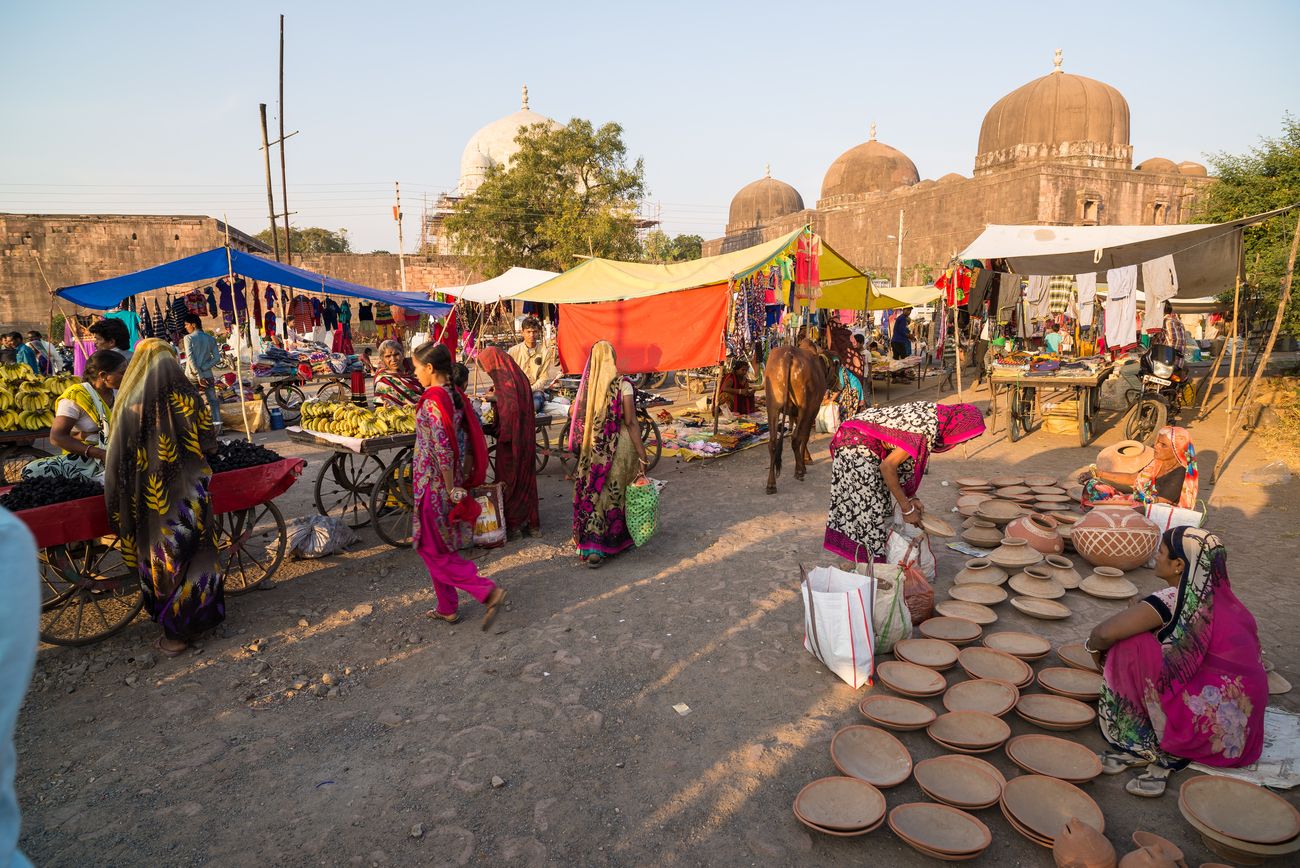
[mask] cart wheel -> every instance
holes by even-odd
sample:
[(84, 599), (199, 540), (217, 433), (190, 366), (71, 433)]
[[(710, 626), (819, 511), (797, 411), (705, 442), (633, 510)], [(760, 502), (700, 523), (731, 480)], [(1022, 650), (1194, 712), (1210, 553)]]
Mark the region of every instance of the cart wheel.
[(412, 464), (412, 449), (406, 448), (399, 451), (385, 469), (371, 496), (370, 509), (377, 535), (385, 542), (394, 547), (409, 547), (412, 543), (412, 519), (414, 507)]
[(279, 408), (286, 424), (295, 424), (301, 419), (301, 407), (306, 398), (305, 394), (297, 385), (282, 383), (276, 385), (269, 396), (274, 406)]
[(487, 437), (486, 455), (487, 461), (487, 465), (484, 475), (484, 485), (490, 485), (496, 483), (496, 455), (497, 441), (491, 437)]
[(706, 386), (706, 381), (702, 371), (697, 370), (686, 373), (686, 387), (689, 394), (695, 395), (699, 395), (704, 393)]
[(1032, 424), (1033, 404), (1032, 390), (1028, 388), (1015, 388), (1012, 392), (1010, 403), (1008, 428), (1011, 441), (1015, 442), (1030, 431)]
[(116, 537), (106, 537), (99, 540), (40, 550), (38, 561), (40, 569), (42, 597), (39, 635), (42, 641), (56, 645), (79, 646), (91, 644), (119, 632), (132, 622), (142, 609), (144, 601), (138, 578), (125, 566)]
[(566, 419), (558, 438), (555, 449), (555, 454), (560, 462), (566, 476), (573, 471), (576, 465), (574, 453), (568, 451), (568, 444), (571, 427), (571, 419)]
[(662, 437), (657, 425), (646, 410), (640, 409), (637, 413), (642, 443), (644, 444), (647, 458), (647, 464), (644, 471), (650, 471), (657, 465), (662, 453)]
[(287, 548), (287, 527), (282, 514), (274, 502), (270, 501), (244, 510), (218, 515), (218, 550), (224, 576), (225, 593), (232, 596), (245, 593), (272, 576), (281, 564)]
[(661, 372), (650, 374), (645, 388), (652, 390), (665, 388), (672, 380), (674, 375), (673, 372)]
[(315, 396), (316, 400), (331, 402), (346, 402), (350, 401), (351, 395), (351, 390), (340, 381), (331, 381), (324, 384), (316, 391)]
[(322, 467), (317, 477), (314, 494), (317, 508), (320, 514), (341, 517), (352, 529), (363, 527), (371, 521), (369, 505), (372, 490), (383, 473), (384, 465), (377, 457), (349, 452), (339, 452), (330, 458)]
[(547, 465), (550, 457), (550, 443), (548, 431), (547, 427), (539, 427), (536, 432), (537, 448), (534, 463), (535, 473), (541, 473)]

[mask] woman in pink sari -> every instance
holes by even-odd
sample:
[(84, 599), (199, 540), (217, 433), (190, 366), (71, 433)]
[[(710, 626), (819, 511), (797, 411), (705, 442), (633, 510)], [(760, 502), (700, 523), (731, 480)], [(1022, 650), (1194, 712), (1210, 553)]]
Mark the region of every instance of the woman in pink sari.
[(1170, 585), (1095, 627), (1085, 646), (1104, 666), (1104, 682), (1098, 706), (1101, 731), (1113, 749), (1101, 755), (1105, 774), (1146, 766), (1146, 771), (1128, 783), (1126, 790), (1135, 795), (1154, 798), (1164, 793), (1169, 775), (1191, 762), (1220, 767), (1243, 767), (1259, 759), (1263, 740), (1263, 716), (1269, 692), (1254, 617), (1232, 592), (1226, 569), (1226, 551), (1216, 535), (1200, 529), (1178, 527), (1164, 533), (1156, 560), (1156, 574)]

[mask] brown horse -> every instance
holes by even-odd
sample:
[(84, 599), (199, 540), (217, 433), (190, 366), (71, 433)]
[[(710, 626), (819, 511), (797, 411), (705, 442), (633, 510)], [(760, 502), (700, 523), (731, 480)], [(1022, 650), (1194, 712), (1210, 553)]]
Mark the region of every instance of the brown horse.
[(807, 446), (826, 388), (826, 375), (824, 366), (816, 351), (803, 347), (780, 346), (771, 351), (765, 366), (765, 385), (769, 432), (769, 472), (766, 494), (776, 494), (776, 479), (780, 472), (784, 433), (782, 417), (791, 421), (792, 443), (796, 465), (795, 478), (802, 481), (806, 474), (806, 464), (811, 462)]

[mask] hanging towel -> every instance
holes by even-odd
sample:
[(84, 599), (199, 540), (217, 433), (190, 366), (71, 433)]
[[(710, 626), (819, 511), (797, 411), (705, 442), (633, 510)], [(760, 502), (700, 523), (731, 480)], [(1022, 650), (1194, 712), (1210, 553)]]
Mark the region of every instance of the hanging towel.
[(1164, 328), (1164, 303), (1178, 294), (1178, 281), (1173, 256), (1167, 255), (1142, 264), (1142, 276), (1146, 302), (1143, 324), (1143, 331), (1158, 331)]
[(1135, 292), (1137, 280), (1137, 265), (1107, 270), (1108, 301), (1124, 299)]
[(1137, 295), (1131, 290), (1120, 299), (1113, 296), (1114, 284), (1110, 284), (1111, 291), (1105, 303), (1105, 333), (1108, 347), (1113, 350), (1122, 351), (1137, 343), (1136, 312)]
[(1050, 314), (1050, 277), (1046, 275), (1031, 275), (1028, 279), (1028, 284), (1025, 297), (1027, 304), (1027, 317), (1032, 320), (1039, 320), (1047, 318)]
[(1078, 320), (1080, 327), (1086, 328), (1092, 326), (1096, 296), (1097, 276), (1095, 272), (1076, 275), (1076, 282), (1078, 290)]

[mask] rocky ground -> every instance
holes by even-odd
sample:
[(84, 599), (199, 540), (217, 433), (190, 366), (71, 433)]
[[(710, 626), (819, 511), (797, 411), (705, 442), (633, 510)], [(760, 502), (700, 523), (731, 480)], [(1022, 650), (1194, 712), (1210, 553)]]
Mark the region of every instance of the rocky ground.
[[(274, 589), (230, 599), (227, 622), (183, 658), (159, 659), (146, 620), (95, 647), (43, 649), (18, 732), (24, 849), (38, 865), (144, 864), (829, 864), (919, 865), (928, 862), (884, 828), (856, 840), (812, 835), (791, 815), (791, 801), (806, 782), (835, 772), (827, 746), (838, 728), (863, 721), (855, 707), (864, 694), (841, 683), (803, 650), (798, 566), (832, 563), (820, 546), (831, 471), (821, 437), (806, 482), (783, 475), (777, 496), (763, 495), (767, 457), (762, 449), (708, 462), (664, 461), (654, 475), (667, 480), (662, 531), (649, 545), (593, 571), (578, 566), (569, 543), (569, 491), (554, 465), (541, 476), (543, 537), (477, 555), (481, 569), (509, 589), (508, 605), (490, 633), (478, 630), (482, 607), (467, 600), (457, 627), (425, 619), (433, 601), (426, 572), (413, 552), (386, 547), (370, 531), (345, 555), (284, 565)], [(1258, 617), (1265, 653), (1298, 685), (1297, 585), (1291, 580), (1300, 481), (1269, 487), (1241, 485), (1240, 474), (1270, 458), (1253, 442), (1238, 450), (1218, 486), (1207, 486), (1223, 435), (1221, 413), (1192, 426), (1211, 503), (1210, 526), (1226, 540), (1234, 587)], [(1039, 472), (1058, 475), (1092, 460), (1075, 438), (1039, 433), (1012, 445), (1001, 431), (935, 459), (921, 495), (932, 510), (951, 508), (957, 492), (942, 483), (957, 476)], [(1174, 794), (1150, 802), (1127, 795), (1121, 775), (1084, 785), (1107, 813), (1107, 834), (1122, 854), (1134, 829), (1160, 832), (1184, 848), (1192, 865), (1214, 858), (1178, 814)], [(1075, 592), (1066, 597), (1075, 614), (1063, 622), (1032, 621), (1002, 603), (996, 629), (1027, 629), (1064, 644), (1119, 607)], [(995, 809), (978, 812), (994, 835), (984, 863), (1051, 865), (1050, 853), (1018, 836)], [(273, 448), (309, 458), (308, 474), (281, 501), (287, 515), (310, 513), (310, 483), (325, 454), (280, 441)], [(938, 600), (965, 558), (939, 545)], [(901, 735), (916, 761), (941, 752), (922, 732)], [(891, 805), (925, 798), (911, 780), (885, 793)], [(1091, 728), (1070, 735), (1099, 750), (1101, 737)], [(1000, 751), (986, 756), (1009, 776), (1018, 771)], [(1157, 587), (1153, 575), (1132, 575), (1144, 593)], [(1294, 693), (1273, 699), (1282, 708), (1300, 710)], [(1013, 734), (1037, 731), (1011, 714)], [(893, 389), (894, 402), (918, 397), (907, 387)], [(1120, 438), (1112, 424), (1096, 446)]]

